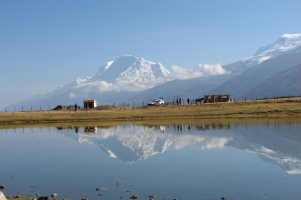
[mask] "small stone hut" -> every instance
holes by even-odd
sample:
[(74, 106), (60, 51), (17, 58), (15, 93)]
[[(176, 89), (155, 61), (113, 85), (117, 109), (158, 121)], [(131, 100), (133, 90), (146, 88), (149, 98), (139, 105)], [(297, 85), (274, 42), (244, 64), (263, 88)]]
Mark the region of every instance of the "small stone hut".
[(84, 100), (83, 103), (85, 109), (89, 109), (97, 107), (97, 105), (96, 100)]
[(230, 96), (232, 95), (228, 94), (215, 94), (211, 95), (204, 95), (204, 103), (210, 103), (225, 102), (229, 102), (230, 100)]

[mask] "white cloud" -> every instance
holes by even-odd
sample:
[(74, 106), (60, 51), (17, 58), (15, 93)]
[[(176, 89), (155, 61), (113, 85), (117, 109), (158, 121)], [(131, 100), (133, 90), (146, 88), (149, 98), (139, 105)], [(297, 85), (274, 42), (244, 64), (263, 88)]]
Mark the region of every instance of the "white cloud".
[(230, 74), (230, 72), (225, 69), (219, 64), (212, 64), (214, 65), (206, 64), (199, 64), (199, 66), (194, 69), (196, 70), (189, 70), (180, 66), (175, 65), (171, 67), (172, 77), (175, 79), (180, 79), (182, 80), (195, 78), (199, 77), (210, 76), (222, 75), (226, 74)]
[(115, 90), (118, 91), (118, 87), (117, 89), (116, 85), (113, 84), (105, 81), (97, 81), (96, 84), (97, 89), (102, 92), (113, 91)]
[(116, 80), (116, 81), (112, 83), (106, 81), (100, 80), (102, 81), (94, 81), (87, 84), (82, 85), (84, 86), (93, 87), (97, 89), (97, 90), (101, 92), (118, 91), (116, 92), (124, 91), (131, 92), (142, 91), (153, 87), (160, 84), (164, 83), (166, 81), (162, 78), (158, 78), (156, 79), (140, 81), (136, 82), (137, 81), (132, 81)]
[(225, 69), (219, 64), (212, 64), (214, 65), (206, 64), (199, 64), (199, 65), (196, 70), (197, 71), (203, 74), (201, 75), (204, 76), (210, 76), (219, 75), (230, 74), (230, 72)]
[(180, 66), (175, 65), (173, 66), (172, 66), (171, 70), (171, 74), (172, 78), (177, 79), (178, 79), (182, 80), (195, 78), (203, 76), (201, 75), (203, 74), (197, 71), (195, 71), (189, 70)]

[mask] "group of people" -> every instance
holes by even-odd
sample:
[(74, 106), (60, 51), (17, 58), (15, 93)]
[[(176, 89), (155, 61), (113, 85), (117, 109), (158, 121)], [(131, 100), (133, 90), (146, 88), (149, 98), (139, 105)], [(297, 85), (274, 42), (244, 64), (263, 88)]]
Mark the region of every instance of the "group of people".
[[(176, 105), (182, 105), (183, 104), (184, 106), (184, 99), (182, 103), (182, 99), (177, 97), (175, 103), (176, 101)], [(188, 105), (191, 103), (190, 97), (189, 99), (188, 97), (186, 101)]]

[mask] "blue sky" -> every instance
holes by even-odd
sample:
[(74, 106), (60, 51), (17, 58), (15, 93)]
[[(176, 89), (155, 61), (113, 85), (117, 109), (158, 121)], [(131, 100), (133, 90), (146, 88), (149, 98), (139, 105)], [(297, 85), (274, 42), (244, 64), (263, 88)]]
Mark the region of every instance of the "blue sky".
[(251, 55), (260, 47), (272, 42), (285, 33), (301, 33), (301, 0), (295, 0), (168, 0), (91, 0), (87, 1), (81, 0), (28, 0), (24, 1), (12, 0), (0, 0), (0, 67), (1, 71), (0, 88), (0, 108), (23, 99), (50, 91), (73, 80), (74, 78), (92, 75), (107, 61), (128, 53), (151, 60), (161, 62), (167, 67), (174, 65), (190, 68), (194, 68), (200, 63), (204, 64), (229, 63)]

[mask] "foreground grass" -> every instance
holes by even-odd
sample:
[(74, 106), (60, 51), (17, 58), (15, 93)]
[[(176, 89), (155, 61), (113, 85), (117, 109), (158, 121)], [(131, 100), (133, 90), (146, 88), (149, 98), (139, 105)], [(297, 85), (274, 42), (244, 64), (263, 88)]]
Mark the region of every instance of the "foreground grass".
[(301, 97), (297, 98), (292, 98), (277, 100), (269, 100), (253, 101), (229, 103), (220, 103), (196, 105), (184, 105), (180, 106), (172, 105), (161, 106), (116, 108), (112, 107), (100, 107), (96, 109), (88, 110), (81, 110), (76, 112), (72, 111), (41, 111), (6, 113), (0, 113), (0, 126), (21, 125), (27, 125), (42, 124), (47, 125), (63, 123), (70, 123), (74, 124), (87, 123), (94, 124), (92, 123), (103, 124), (109, 126), (117, 123), (136, 122), (145, 123), (149, 121), (162, 123), (171, 121), (184, 120), (228, 119), (263, 118), (292, 118), (297, 120), (301, 119)]

